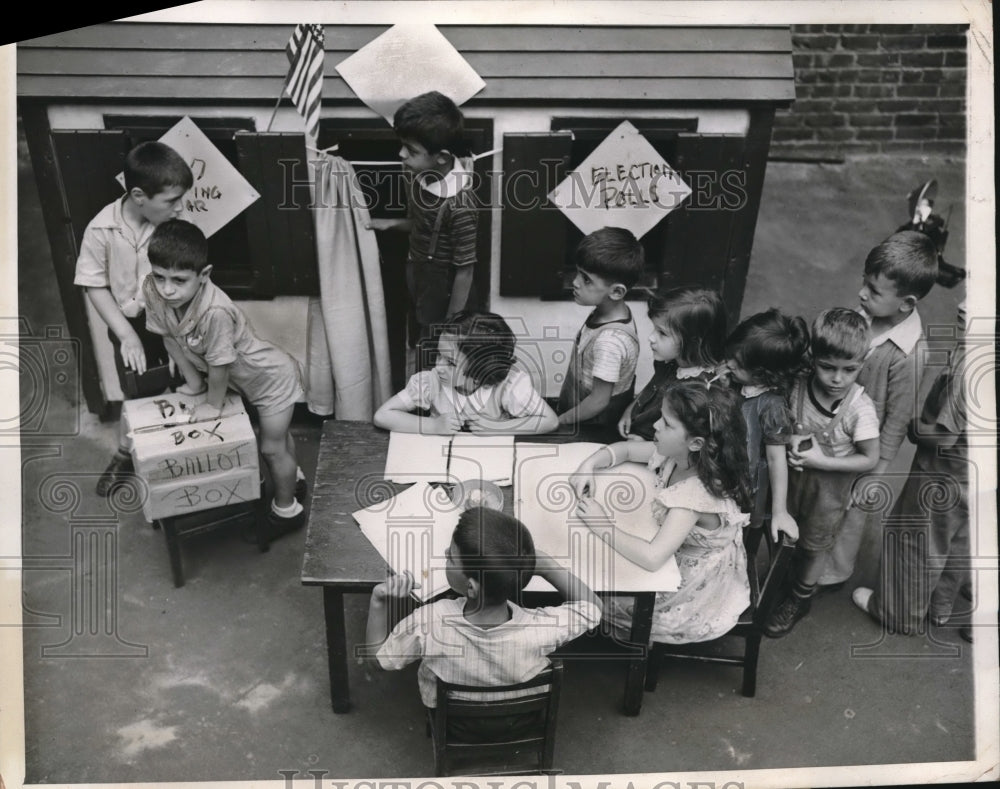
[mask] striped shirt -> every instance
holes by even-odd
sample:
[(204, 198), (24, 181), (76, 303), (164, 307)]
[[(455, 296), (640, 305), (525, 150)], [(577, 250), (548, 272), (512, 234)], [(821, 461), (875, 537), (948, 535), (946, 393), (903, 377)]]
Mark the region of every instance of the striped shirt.
[[(509, 685), (527, 681), (549, 666), (548, 655), (558, 647), (596, 626), (600, 621), (600, 609), (593, 602), (569, 601), (559, 606), (527, 609), (508, 602), (512, 617), (505, 623), (486, 629), (467, 621), (463, 614), (466, 598), (439, 600), (420, 607), (396, 626), (377, 652), (377, 660), (384, 669), (400, 669), (418, 659), (422, 659), (418, 672), (418, 683), (423, 703), (428, 707), (436, 707), (436, 677), (446, 682), (479, 686)], [(517, 692), (476, 695), (483, 701), (518, 696)]]
[(419, 183), (417, 177), (412, 180), (408, 196), (408, 215), (412, 223), (409, 239), (409, 256), (415, 260), (427, 260), (431, 253), (430, 244), (439, 211), (444, 211), (440, 229), (433, 253), (433, 260), (460, 267), (474, 264), (476, 260), (476, 242), (478, 223), (478, 211), (471, 188), (471, 178), (458, 177), (466, 171), (458, 169), (463, 166), (456, 162), (456, 168), (443, 179), (428, 186)]

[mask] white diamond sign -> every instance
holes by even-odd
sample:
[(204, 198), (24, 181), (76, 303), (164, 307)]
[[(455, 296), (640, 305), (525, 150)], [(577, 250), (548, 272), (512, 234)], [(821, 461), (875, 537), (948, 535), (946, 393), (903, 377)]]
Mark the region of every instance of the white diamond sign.
[(585, 235), (608, 225), (628, 229), (639, 239), (646, 234), (671, 211), (680, 206), (690, 195), (691, 189), (631, 123), (625, 121), (620, 124), (594, 151), (549, 194), (549, 198)]
[[(185, 116), (161, 137), (159, 141), (175, 149), (191, 168), (194, 180), (192, 188), (182, 198), (184, 211), (181, 217), (199, 227), (206, 237), (210, 237), (258, 199), (260, 195), (189, 117)], [(116, 179), (124, 186), (124, 176), (121, 172)]]
[(361, 100), (391, 123), (396, 109), (411, 98), (434, 89), (447, 96), (460, 106), (485, 87), (485, 82), (466, 60), (434, 25), (429, 23), (409, 23), (396, 25), (335, 66), (336, 70)]

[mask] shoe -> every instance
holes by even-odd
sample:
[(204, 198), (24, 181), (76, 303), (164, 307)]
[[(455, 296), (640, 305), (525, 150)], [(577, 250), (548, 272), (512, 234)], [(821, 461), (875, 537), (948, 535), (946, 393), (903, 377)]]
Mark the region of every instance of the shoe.
[(298, 530), (304, 526), (305, 522), (305, 510), (292, 517), (282, 517), (269, 508), (267, 515), (266, 525), (268, 541), (272, 541), (280, 537)]
[(958, 632), (960, 637), (964, 640), (969, 643), (973, 643), (972, 626), (967, 624), (960, 627)]
[(968, 601), (972, 602), (972, 588), (971, 583), (963, 583), (960, 587), (959, 591), (962, 597)]
[(852, 599), (856, 606), (864, 612), (869, 614), (869, 604), (870, 600), (873, 595), (873, 590), (865, 587), (856, 587), (852, 593)]
[(307, 491), (307, 481), (303, 478), (301, 478), (296, 480), (294, 491), (294, 497), (300, 504), (304, 504)]
[(792, 593), (773, 611), (769, 619), (764, 625), (763, 634), (770, 638), (781, 638), (788, 634), (799, 620), (808, 614), (811, 608), (812, 598), (801, 598)]
[(131, 457), (122, 455), (116, 452), (109, 464), (100, 477), (96, 486), (96, 495), (104, 497), (110, 495), (114, 488), (121, 484), (135, 472)]

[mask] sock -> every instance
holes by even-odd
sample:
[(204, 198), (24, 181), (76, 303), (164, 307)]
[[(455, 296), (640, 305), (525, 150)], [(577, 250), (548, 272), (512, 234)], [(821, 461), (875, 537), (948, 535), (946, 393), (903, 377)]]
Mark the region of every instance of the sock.
[(806, 584), (797, 579), (794, 583), (791, 591), (793, 595), (802, 600), (806, 600), (812, 597), (816, 589), (816, 584)]
[(287, 507), (281, 507), (272, 499), (271, 509), (277, 516), (284, 518), (291, 518), (296, 516), (303, 511), (303, 507), (298, 501), (293, 499), (293, 503)]

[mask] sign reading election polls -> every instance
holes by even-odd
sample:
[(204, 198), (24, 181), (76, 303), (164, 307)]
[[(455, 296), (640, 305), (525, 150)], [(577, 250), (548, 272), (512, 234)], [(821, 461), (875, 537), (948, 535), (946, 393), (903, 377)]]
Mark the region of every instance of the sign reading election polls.
[[(191, 168), (194, 180), (192, 188), (182, 198), (184, 211), (180, 218), (187, 220), (199, 227), (206, 237), (210, 237), (258, 199), (260, 195), (197, 126), (190, 118), (185, 116), (161, 137), (159, 141), (176, 150)], [(124, 188), (124, 175), (120, 173), (117, 178)]]
[(671, 211), (680, 206), (690, 195), (691, 189), (630, 122), (625, 121), (612, 131), (598, 147), (549, 194), (549, 198), (585, 235), (606, 226), (626, 228), (640, 239)]

